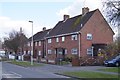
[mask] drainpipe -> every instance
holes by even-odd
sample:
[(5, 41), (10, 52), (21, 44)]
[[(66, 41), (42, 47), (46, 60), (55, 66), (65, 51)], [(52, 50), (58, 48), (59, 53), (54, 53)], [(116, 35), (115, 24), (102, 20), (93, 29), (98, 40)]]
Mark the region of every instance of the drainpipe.
[(93, 56), (93, 49), (94, 47), (92, 45), (92, 58)]
[(47, 38), (45, 39), (46, 43), (45, 41), (46, 45), (46, 59), (47, 57)]
[(79, 48), (79, 59), (80, 57), (80, 32), (78, 32), (79, 40), (78, 38), (79, 42), (78, 40)]

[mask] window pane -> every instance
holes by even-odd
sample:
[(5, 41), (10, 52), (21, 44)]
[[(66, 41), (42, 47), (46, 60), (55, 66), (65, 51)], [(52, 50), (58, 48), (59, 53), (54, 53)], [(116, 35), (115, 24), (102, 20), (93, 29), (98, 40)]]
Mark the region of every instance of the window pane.
[(48, 50), (48, 54), (51, 54), (51, 50)]
[(67, 49), (65, 49), (65, 54), (67, 54)]
[(41, 46), (41, 41), (39, 41), (39, 46)]
[(56, 38), (56, 42), (59, 42), (59, 38)]
[(51, 39), (48, 39), (48, 43), (51, 43)]
[(35, 46), (37, 46), (37, 42), (35, 42)]
[(87, 40), (92, 40), (92, 34), (87, 34)]
[(71, 51), (72, 54), (77, 54), (77, 49), (75, 48), (74, 47)]
[(77, 35), (72, 35), (72, 40), (77, 40)]
[(87, 50), (87, 54), (92, 54), (92, 48), (88, 48)]
[(40, 50), (38, 55), (40, 56), (41, 55), (41, 51)]
[(65, 41), (65, 37), (62, 37), (62, 41)]

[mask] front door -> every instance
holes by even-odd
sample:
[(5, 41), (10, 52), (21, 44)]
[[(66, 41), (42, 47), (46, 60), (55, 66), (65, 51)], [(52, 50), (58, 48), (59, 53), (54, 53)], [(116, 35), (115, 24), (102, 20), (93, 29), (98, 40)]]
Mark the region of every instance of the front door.
[(65, 49), (63, 48), (56, 48), (56, 56), (57, 58), (61, 58), (64, 59), (65, 57)]
[(98, 56), (98, 53), (99, 49), (104, 49), (106, 46), (106, 44), (92, 44), (93, 48), (94, 46), (93, 51), (93, 56)]

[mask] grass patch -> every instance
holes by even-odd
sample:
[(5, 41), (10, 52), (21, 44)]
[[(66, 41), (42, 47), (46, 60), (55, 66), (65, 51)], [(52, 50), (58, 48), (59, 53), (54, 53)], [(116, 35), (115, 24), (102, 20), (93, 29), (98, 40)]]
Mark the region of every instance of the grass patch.
[(70, 64), (70, 62), (64, 61), (63, 60), (61, 64), (64, 65)]
[(97, 72), (83, 71), (80, 71), (76, 72), (66, 72), (62, 74), (75, 77), (82, 78), (118, 78), (118, 75), (114, 75), (101, 73)]
[(43, 64), (32, 63), (34, 64), (32, 66), (30, 62), (18, 61), (13, 60), (9, 62), (9, 63), (21, 66), (26, 67), (30, 67), (39, 66), (43, 66)]
[(120, 70), (120, 66), (119, 68), (117, 67), (113, 67), (115, 68), (109, 68), (103, 69), (99, 69), (97, 70), (108, 72), (114, 72), (118, 73), (118, 70)]

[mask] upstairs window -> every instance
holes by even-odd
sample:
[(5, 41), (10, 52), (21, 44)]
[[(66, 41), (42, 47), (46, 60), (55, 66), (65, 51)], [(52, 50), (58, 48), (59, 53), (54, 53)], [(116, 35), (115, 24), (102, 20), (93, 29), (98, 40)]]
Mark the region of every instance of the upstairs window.
[(51, 39), (48, 39), (48, 43), (51, 43)]
[(92, 34), (87, 34), (87, 40), (92, 40)]
[(27, 45), (30, 46), (30, 42), (29, 41)]
[(62, 42), (64, 42), (65, 41), (65, 37), (63, 36), (62, 38)]
[(33, 42), (31, 42), (31, 46), (33, 46)]
[(39, 41), (39, 46), (41, 46), (41, 41)]
[(77, 40), (77, 35), (72, 35), (71, 38), (73, 40)]
[(57, 36), (56, 41), (57, 42), (59, 42), (59, 38)]
[(35, 46), (37, 46), (37, 42), (35, 42)]

